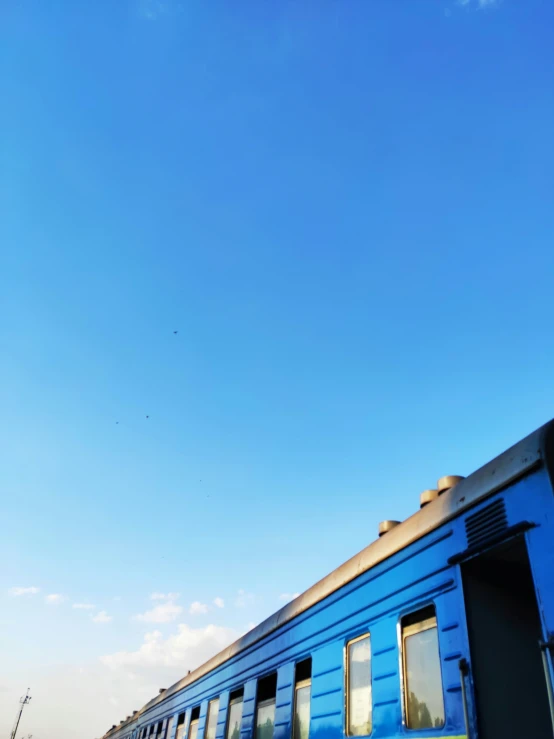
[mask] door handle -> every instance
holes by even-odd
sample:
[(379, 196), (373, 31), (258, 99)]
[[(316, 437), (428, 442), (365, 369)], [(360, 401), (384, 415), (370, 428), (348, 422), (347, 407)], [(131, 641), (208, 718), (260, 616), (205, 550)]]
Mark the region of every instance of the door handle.
[(467, 739), (471, 739), (470, 734), (469, 714), (466, 684), (466, 679), (469, 675), (469, 664), (466, 658), (459, 659), (459, 666), (461, 686), (463, 710), (466, 734)]
[(546, 684), (553, 731), (554, 734), (554, 693), (551, 676), (549, 665), (549, 652), (551, 655), (551, 650), (554, 650), (554, 637), (552, 636), (546, 641), (539, 641), (539, 646), (541, 653)]

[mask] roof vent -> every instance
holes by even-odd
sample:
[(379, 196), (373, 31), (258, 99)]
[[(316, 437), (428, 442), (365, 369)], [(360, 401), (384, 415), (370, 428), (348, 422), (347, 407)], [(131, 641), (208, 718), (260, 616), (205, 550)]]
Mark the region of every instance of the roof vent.
[(420, 508), (423, 508), (438, 497), (439, 493), (437, 489), (428, 489), (423, 491), (420, 495)]
[(400, 521), (390, 520), (386, 520), (379, 523), (378, 532), (379, 537), (380, 537), (387, 533), (401, 523)]
[(463, 476), (455, 475), (448, 475), (440, 478), (437, 484), (438, 494), (441, 495), (448, 490), (456, 486), (460, 482), (465, 479)]

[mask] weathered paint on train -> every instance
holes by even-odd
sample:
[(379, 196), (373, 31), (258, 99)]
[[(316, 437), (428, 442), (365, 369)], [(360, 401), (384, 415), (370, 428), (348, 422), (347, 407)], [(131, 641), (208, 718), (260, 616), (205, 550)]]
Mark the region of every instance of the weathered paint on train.
[[(478, 737), (470, 644), (460, 564), (488, 546), (486, 540), (473, 553), (468, 545), (467, 517), (491, 510), (490, 506), (502, 500), (506, 522), (499, 538), (522, 537), (526, 543), (538, 602), (543, 639), (547, 641), (554, 632), (554, 499), (552, 481), (554, 422), (549, 423), (488, 464), (383, 537), (230, 648), (145, 705), (136, 715), (107, 732), (104, 739), (136, 739), (142, 728), (163, 720), (163, 729), (156, 739), (175, 739), (178, 715), (185, 711), (185, 738), (193, 707), (201, 706), (197, 739), (203, 738), (209, 699), (220, 697), (216, 739), (225, 739), (230, 690), (244, 686), (243, 714), (240, 739), (253, 739), (257, 679), (277, 671), (277, 685), (274, 739), (291, 739), (295, 664), (308, 656), (312, 658), (310, 739), (343, 739), (345, 735), (345, 645), (351, 638), (370, 633), (373, 719), (372, 737)], [(414, 731), (406, 727), (399, 634), (401, 617), (432, 603), (436, 608), (445, 715), (444, 727)], [(460, 675), (460, 660), (466, 660), (470, 668), (467, 679)], [(546, 661), (551, 685), (553, 678), (551, 653)], [(464, 715), (464, 692), (465, 688), (467, 715)]]

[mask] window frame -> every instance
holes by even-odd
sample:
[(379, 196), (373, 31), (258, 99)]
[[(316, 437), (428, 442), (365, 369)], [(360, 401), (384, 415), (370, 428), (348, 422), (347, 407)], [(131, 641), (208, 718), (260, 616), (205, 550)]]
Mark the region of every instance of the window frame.
[[(189, 721), (187, 729), (187, 739), (191, 739), (191, 731), (194, 724), (195, 724), (197, 728), (196, 733), (196, 739), (198, 739), (198, 729), (200, 718), (200, 710), (201, 706), (198, 705), (191, 708)], [(195, 711), (197, 711), (198, 715), (196, 718), (192, 718)]]
[(210, 715), (210, 707), (216, 700), (218, 703), (216, 718), (216, 730), (215, 735), (217, 738), (217, 727), (219, 715), (221, 708), (221, 696), (216, 696), (208, 701), (206, 716), (204, 727), (203, 735), (202, 739), (206, 739), (207, 735), (208, 728)]
[[(178, 739), (179, 728), (183, 725), (183, 729), (181, 733), (180, 739), (184, 739), (186, 725), (187, 715), (187, 711), (185, 710), (177, 713), (177, 718), (175, 734), (175, 739)], [(183, 720), (181, 723), (179, 720), (183, 715)]]
[[(273, 737), (275, 732), (275, 724), (277, 700), (277, 696), (278, 674), (276, 670), (258, 677), (256, 681), (256, 693), (254, 718), (252, 735), (253, 739), (258, 739), (258, 716), (260, 707), (264, 708), (270, 704), (274, 704), (273, 727)], [(275, 675), (275, 695), (271, 697), (259, 701), (259, 691), (260, 683), (273, 677)]]
[[(434, 601), (421, 604), (418, 608), (405, 611), (400, 614), (397, 625), (398, 635), (399, 660), (401, 695), (402, 719), (402, 726), (407, 732), (443, 730), (446, 725), (446, 712), (445, 689), (443, 677), (439, 635), (437, 606)], [(428, 727), (423, 729), (408, 726), (408, 708), (407, 701), (408, 693), (407, 689), (408, 683), (405, 643), (405, 638), (431, 629), (436, 628), (437, 634), (437, 643), (439, 658), (439, 667), (441, 679), (441, 693), (444, 716), (443, 723), (439, 726)], [(403, 628), (402, 621), (410, 617), (416, 617), (418, 613), (422, 613), (429, 609), (433, 609), (434, 615), (421, 619)]]
[[(344, 647), (344, 687), (345, 709), (344, 736), (349, 737), (368, 737), (372, 736), (374, 728), (373, 721), (373, 683), (372, 654), (372, 646), (371, 633), (369, 630), (356, 637), (347, 638)], [(350, 680), (349, 657), (349, 646), (365, 639), (369, 639), (370, 655), (370, 708), (371, 730), (368, 734), (350, 734)]]
[[(293, 701), (292, 720), (291, 735), (291, 739), (298, 739), (295, 735), (295, 724), (297, 704), (297, 691), (306, 687), (310, 687), (310, 725), (311, 723), (311, 701), (312, 695), (311, 691), (312, 681), (311, 677), (298, 682), (294, 682), (294, 692)], [(308, 725), (308, 736), (309, 734), (309, 727)]]
[[(244, 709), (244, 685), (242, 688), (238, 688), (235, 690), (230, 691), (228, 704), (227, 705), (227, 714), (225, 724), (225, 730), (224, 739), (230, 739), (229, 734), (229, 730), (231, 714), (231, 706), (239, 702), (240, 701), (243, 705)], [(230, 695), (238, 690), (242, 691), (241, 692), (240, 696), (231, 699)], [(241, 721), (240, 723), (239, 736), (242, 729), (242, 711), (241, 713)]]

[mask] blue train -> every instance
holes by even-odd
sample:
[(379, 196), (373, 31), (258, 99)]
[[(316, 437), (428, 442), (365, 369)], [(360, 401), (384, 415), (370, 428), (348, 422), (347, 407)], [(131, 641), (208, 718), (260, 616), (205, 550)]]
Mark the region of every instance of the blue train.
[(465, 479), (453, 476), (440, 479), (437, 489), (423, 492), (420, 511), (404, 522), (383, 521), (376, 541), (214, 658), (159, 695), (105, 734), (103, 739), (343, 739), (347, 737), (441, 737), (454, 739), (552, 739), (554, 733), (553, 665), (554, 657), (554, 422), (549, 423)]

